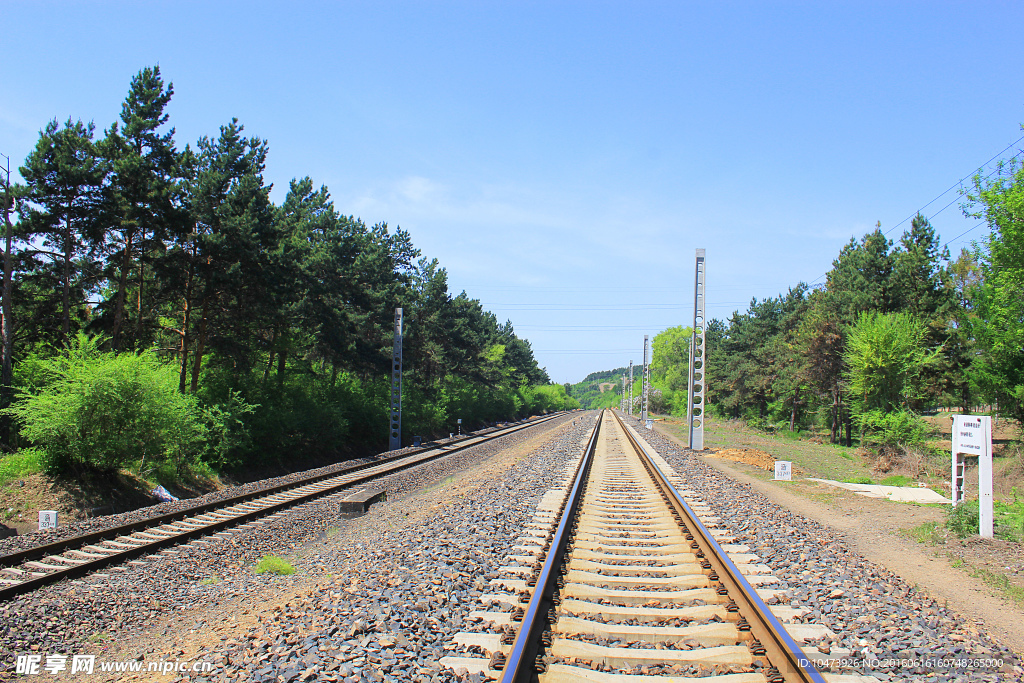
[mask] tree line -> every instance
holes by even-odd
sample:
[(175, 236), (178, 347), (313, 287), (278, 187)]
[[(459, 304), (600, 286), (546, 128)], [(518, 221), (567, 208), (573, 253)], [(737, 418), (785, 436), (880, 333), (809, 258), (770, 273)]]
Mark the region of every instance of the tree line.
[[(190, 402), (202, 436), (233, 434), (217, 457), (220, 464), (238, 466), (259, 459), (332, 451), (351, 441), (380, 445), (386, 438), (394, 309), (405, 311), (404, 432), (428, 435), (447, 431), (457, 416), (470, 425), (563, 407), (566, 397), (535, 360), (530, 344), (465, 293), (450, 295), (445, 268), (416, 249), (408, 232), (380, 223), (371, 225), (337, 210), (327, 189), (307, 177), (292, 180), (282, 203), (275, 204), (264, 176), (269, 145), (232, 118), (213, 135), (179, 149), (166, 110), (174, 92), (156, 67), (142, 69), (132, 80), (118, 120), (98, 135), (94, 124), (72, 119), (48, 122), (19, 170), (24, 183), (10, 187), (3, 298), (4, 447), (38, 443), (40, 420), (69, 420), (67, 430), (88, 431), (82, 417), (42, 411), (39, 396), (49, 396), (53, 405), (73, 388), (71, 366), (111, 364), (123, 354), (159, 360), (88, 377), (112, 387), (113, 377), (154, 371)], [(124, 391), (146, 392), (128, 382)]]
[[(800, 283), (776, 297), (753, 299), (744, 313), (736, 312), (727, 320), (709, 320), (706, 330), (707, 410), (767, 428), (797, 430), (815, 425), (826, 427), (832, 443), (870, 442), (892, 446), (921, 440), (926, 430), (917, 415), (928, 407), (951, 406), (968, 413), (981, 404), (1024, 425), (1024, 169), (1012, 158), (987, 177), (976, 175), (964, 193), (964, 213), (985, 222), (990, 234), (953, 259), (926, 217), (918, 214), (895, 244), (879, 227), (842, 247), (821, 287)], [(663, 331), (653, 339), (652, 408), (685, 415), (690, 328), (681, 326)]]

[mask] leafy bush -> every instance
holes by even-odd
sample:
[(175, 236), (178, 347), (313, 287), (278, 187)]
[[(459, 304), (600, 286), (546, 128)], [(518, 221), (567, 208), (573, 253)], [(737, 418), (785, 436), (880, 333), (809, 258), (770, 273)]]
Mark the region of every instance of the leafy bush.
[(152, 352), (115, 354), (99, 351), (97, 339), (79, 333), (66, 353), (34, 362), (39, 387), (24, 392), (7, 412), (21, 423), (23, 435), (46, 452), (47, 468), (59, 474), (70, 465), (89, 465), (105, 470), (115, 470), (137, 461), (140, 468), (147, 461), (171, 460), (179, 467), (199, 454), (207, 430), (200, 417), (200, 410), (195, 399), (178, 391), (178, 375), (175, 368), (162, 364)]
[(978, 534), (980, 518), (980, 508), (978, 499), (969, 501), (963, 501), (957, 506), (949, 508), (946, 513), (946, 526), (952, 533), (961, 538)]
[(910, 486), (912, 482), (909, 478), (903, 475), (893, 475), (882, 480), (879, 484), (887, 486), (904, 487)]
[(929, 427), (924, 421), (912, 412), (904, 410), (889, 412), (885, 412), (879, 409), (875, 409), (860, 414), (854, 417), (855, 424), (865, 430), (867, 443), (884, 447), (913, 446), (921, 446), (929, 432)]

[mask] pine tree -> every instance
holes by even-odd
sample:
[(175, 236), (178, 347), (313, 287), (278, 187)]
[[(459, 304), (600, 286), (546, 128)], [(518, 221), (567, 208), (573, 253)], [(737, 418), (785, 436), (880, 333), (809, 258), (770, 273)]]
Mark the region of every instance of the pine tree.
[[(110, 333), (113, 350), (142, 345), (148, 309), (146, 298), (147, 265), (164, 250), (169, 235), (183, 216), (177, 205), (179, 163), (173, 140), (174, 128), (161, 132), (169, 117), (165, 110), (173, 94), (173, 85), (169, 83), (165, 86), (158, 67), (146, 67), (133, 78), (118, 122), (113, 124), (100, 144), (101, 151), (111, 164), (110, 183), (113, 205), (107, 236), (108, 255), (106, 276), (111, 285), (112, 297), (100, 305), (100, 326)], [(133, 288), (134, 310), (129, 316), (128, 295)], [(134, 317), (134, 330), (128, 328), (129, 317)]]
[[(52, 311), (60, 310), (60, 330), (55, 339), (60, 347), (67, 348), (72, 332), (73, 309), (81, 311), (88, 290), (95, 281), (96, 256), (102, 245), (101, 221), (104, 207), (103, 185), (107, 167), (97, 153), (93, 140), (94, 125), (69, 120), (62, 127), (53, 119), (41, 133), (39, 140), (20, 170), (25, 182), (21, 205), (22, 229), (34, 237), (25, 255), (35, 263), (34, 273), (28, 276), (42, 280), (41, 289), (59, 292), (59, 304), (52, 302)], [(52, 281), (57, 287), (46, 287)]]

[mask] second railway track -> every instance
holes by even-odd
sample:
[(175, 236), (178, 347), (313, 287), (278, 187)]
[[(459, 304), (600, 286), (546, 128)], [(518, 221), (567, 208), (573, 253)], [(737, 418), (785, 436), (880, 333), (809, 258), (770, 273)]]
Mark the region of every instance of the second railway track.
[(775, 683), (797, 681), (875, 681), (870, 677), (818, 673), (798, 644), (830, 635), (822, 625), (797, 623), (805, 610), (778, 603), (785, 590), (775, 587), (779, 582), (749, 549), (736, 543), (722, 524), (657, 454), (610, 410), (603, 413), (580, 463), (561, 486), (549, 492), (540, 503), (534, 521), (512, 549), (503, 576), (492, 581), (494, 592), (483, 597), (484, 608), (470, 615), (487, 627), (485, 631), (457, 633), (456, 645), (467, 654), (477, 652), (487, 657), (451, 656), (441, 662), (451, 668), (515, 683), (671, 683), (711, 677), (724, 683)]
[(505, 435), (546, 422), (562, 414), (557, 414), (515, 424), (479, 435), (473, 435), (454, 443), (424, 448), (397, 456), (385, 456), (377, 460), (345, 467), (332, 474), (319, 475), (210, 503), (96, 531), (0, 556), (0, 601), (35, 590), (45, 585), (66, 579), (73, 579), (108, 567), (148, 557), (155, 559), (174, 558), (173, 547), (200, 538), (267, 521), (287, 509), (318, 498), (342, 492), (360, 493), (358, 486), (384, 476), (428, 462)]

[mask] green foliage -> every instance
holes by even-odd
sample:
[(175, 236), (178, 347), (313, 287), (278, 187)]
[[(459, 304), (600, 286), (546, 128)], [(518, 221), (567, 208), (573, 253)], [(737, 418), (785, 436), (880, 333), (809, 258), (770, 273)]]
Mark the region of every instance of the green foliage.
[(686, 392), (688, 388), (689, 353), (693, 332), (692, 327), (677, 326), (668, 328), (656, 335), (652, 341), (652, 357), (650, 368), (652, 382), (657, 382), (665, 389), (672, 391), (681, 391)]
[(911, 479), (903, 475), (894, 475), (886, 478), (879, 482), (882, 485), (888, 486), (903, 487), (911, 486), (913, 482)]
[(971, 535), (977, 535), (979, 531), (979, 522), (980, 512), (979, 501), (975, 499), (970, 501), (963, 501), (957, 506), (949, 508), (946, 512), (946, 528), (960, 538), (964, 538)]
[(920, 543), (931, 545), (939, 545), (945, 542), (943, 535), (937, 523), (933, 521), (929, 521), (915, 527), (908, 529), (901, 530), (901, 535), (908, 537)]
[[(28, 439), (40, 444), (54, 470), (78, 463), (113, 469), (134, 462), (151, 475), (166, 477), (165, 462), (222, 470), (313, 455), (329, 457), (349, 446), (382, 448), (387, 440), (394, 310), (404, 308), (403, 436), (445, 434), (459, 417), (468, 431), (488, 422), (578, 405), (549, 383), (529, 343), (463, 291), (453, 297), (439, 262), (421, 257), (408, 232), (339, 213), (327, 189), (307, 177), (292, 180), (281, 206), (274, 206), (264, 174), (270, 146), (234, 119), (179, 152), (167, 111), (174, 91), (156, 66), (140, 70), (132, 79), (118, 119), (94, 142), (94, 125), (73, 121), (47, 124), (21, 171), (26, 184), (16, 189), (18, 223), (14, 230), (13, 317), (19, 322), (14, 356), (22, 399), (11, 409), (23, 428), (6, 446)], [(106, 335), (83, 359), (55, 369), (53, 355), (81, 330)]]
[(870, 477), (866, 476), (859, 476), (861, 477), (856, 477), (844, 479), (843, 482), (847, 483), (860, 484), (865, 484), (870, 485), (875, 483)]
[(1013, 501), (994, 501), (994, 512), (996, 531), (998, 535), (1020, 542), (1024, 541), (1024, 496), (1018, 491), (1017, 487), (1012, 487)]
[(24, 448), (16, 452), (0, 456), (0, 485), (42, 471), (44, 467), (44, 453), (34, 448)]
[(206, 432), (196, 400), (177, 391), (177, 376), (173, 368), (162, 364), (151, 352), (117, 355), (99, 350), (97, 340), (80, 333), (66, 352), (41, 362), (46, 382), (38, 392), (25, 394), (6, 412), (22, 424), (23, 435), (46, 452), (48, 467), (59, 469), (69, 464), (88, 465), (106, 470), (115, 470), (134, 462), (169, 460), (181, 466), (199, 454)]
[(1021, 292), (1024, 285), (1024, 166), (1017, 159), (1001, 166), (993, 179), (975, 176), (973, 192), (969, 196), (976, 210), (968, 214), (988, 222), (990, 232), (985, 247), (975, 255), (981, 266), (981, 278), (968, 285), (974, 311), (970, 322), (979, 352), (972, 357), (971, 377), (988, 398), (998, 402), (1000, 412), (1024, 423), (1024, 302)]
[(880, 409), (874, 409), (855, 416), (855, 423), (866, 430), (866, 442), (870, 444), (892, 448), (898, 447), (921, 446), (924, 442), (929, 433), (929, 427), (920, 417), (906, 410), (898, 410), (888, 414)]
[(258, 574), (263, 573), (271, 573), (279, 575), (290, 575), (295, 573), (295, 567), (280, 557), (272, 555), (267, 555), (260, 559), (253, 571)]
[(925, 327), (908, 313), (861, 313), (849, 336), (848, 346), (844, 358), (848, 368), (845, 374), (851, 399), (859, 411), (879, 410), (885, 412), (905, 407), (916, 394), (915, 382), (924, 366), (935, 359), (937, 352), (930, 352), (925, 347)]
[(206, 463), (219, 467), (238, 465), (238, 455), (248, 450), (252, 444), (247, 421), (259, 406), (247, 403), (238, 391), (228, 389), (225, 403), (203, 406), (202, 413), (207, 430), (206, 448), (203, 458)]
[(529, 414), (542, 414), (559, 411), (579, 408), (579, 401), (567, 395), (564, 386), (559, 384), (550, 384), (531, 387), (525, 387), (519, 392), (523, 395), (525, 408)]
[[(580, 382), (571, 386), (570, 395), (579, 402), (580, 407), (587, 410), (619, 407), (622, 396), (622, 375), (628, 376), (629, 370), (627, 366), (610, 370), (591, 373)], [(642, 365), (634, 366), (634, 386), (639, 387), (638, 379), (642, 373)], [(606, 386), (604, 391), (601, 391), (601, 384), (613, 384), (610, 388)], [(639, 388), (634, 388), (634, 396), (638, 396)]]

